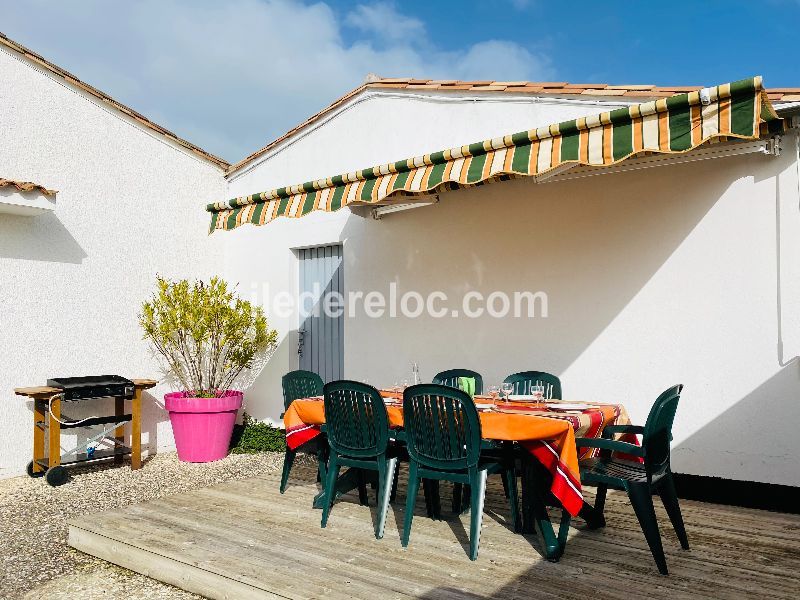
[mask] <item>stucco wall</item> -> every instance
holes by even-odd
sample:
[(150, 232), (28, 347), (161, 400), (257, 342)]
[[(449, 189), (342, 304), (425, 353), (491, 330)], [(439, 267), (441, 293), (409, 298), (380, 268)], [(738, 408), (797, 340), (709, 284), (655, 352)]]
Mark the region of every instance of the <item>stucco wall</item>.
[[(442, 194), (438, 205), (396, 214), (375, 222), (344, 211), (329, 215), (313, 214), (299, 220), (281, 219), (263, 228), (248, 226), (214, 235), (225, 239), (226, 275), (257, 297), (297, 291), (297, 262), (293, 248), (343, 241), (345, 290), (386, 291), (391, 281), (402, 291), (445, 291), (456, 306), (468, 290), (545, 291), (549, 299), (548, 319), (367, 318), (362, 314), (345, 322), (345, 376), (383, 386), (410, 376), (410, 361), (418, 361), (425, 381), (442, 369), (464, 366), (481, 371), (487, 383), (499, 383), (507, 373), (528, 369), (549, 370), (561, 376), (567, 399), (622, 401), (636, 422), (643, 422), (654, 399), (664, 388), (679, 382), (686, 386), (675, 428), (674, 463), (675, 471), (800, 486), (795, 460), (800, 444), (794, 432), (800, 419), (800, 374), (795, 356), (800, 350), (797, 321), (800, 272), (791, 258), (797, 257), (800, 223), (795, 139), (789, 136), (782, 157), (751, 155), (539, 185), (521, 180)], [(230, 182), (231, 197), (482, 138), (472, 134), (472, 120), (454, 119), (438, 130), (450, 108), (419, 102), (412, 129), (379, 118), (393, 101), (367, 102)], [(258, 417), (276, 418), (281, 408), (279, 376), (297, 366), (296, 316), (272, 317), (282, 336), (281, 347), (248, 393), (248, 409)], [(507, 119), (508, 112), (499, 107), (481, 113), (483, 132), (491, 128), (485, 121)], [(560, 120), (540, 111), (533, 125)], [(427, 135), (449, 142), (420, 144), (414, 138)], [(506, 132), (527, 127), (503, 121)]]
[[(3, 414), (0, 420), (0, 477), (19, 474), (30, 459), (32, 439), (31, 404), (12, 394), (12, 387), (43, 384), (48, 377), (114, 373), (130, 377), (160, 377), (159, 371), (141, 337), (136, 318), (141, 303), (152, 291), (156, 273), (177, 277), (206, 276), (219, 270), (219, 240), (207, 236), (207, 222), (202, 206), (223, 194), (225, 184), (220, 170), (53, 79), (3, 49), (0, 58), (0, 176), (25, 181), (33, 181), (59, 191), (55, 213), (32, 218), (0, 214), (0, 399)], [(151, 448), (172, 446), (171, 430), (160, 405), (164, 387), (158, 387), (145, 397), (144, 443)], [(86, 414), (85, 410), (64, 409), (70, 416)], [(85, 407), (91, 415), (103, 409), (95, 405)]]

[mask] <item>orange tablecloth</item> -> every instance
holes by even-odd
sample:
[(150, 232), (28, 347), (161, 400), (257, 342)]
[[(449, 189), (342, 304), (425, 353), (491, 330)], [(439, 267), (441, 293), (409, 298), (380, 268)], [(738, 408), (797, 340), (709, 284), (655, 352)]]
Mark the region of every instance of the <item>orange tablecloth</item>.
[[(480, 412), (483, 439), (517, 442), (528, 450), (549, 470), (553, 477), (551, 491), (573, 516), (577, 515), (583, 504), (575, 439), (576, 430), (581, 437), (599, 437), (606, 424), (629, 424), (627, 414), (620, 405), (586, 403), (586, 410), (568, 411), (553, 410), (516, 403), (512, 405), (501, 403), (497, 407), (505, 412), (485, 411)], [(288, 446), (294, 449), (320, 434), (320, 427), (325, 421), (323, 400), (316, 398), (295, 400), (284, 415)], [(388, 404), (387, 410), (391, 427), (403, 427), (403, 414), (401, 405)], [(381, 392), (386, 398), (397, 398), (399, 394), (392, 392)]]

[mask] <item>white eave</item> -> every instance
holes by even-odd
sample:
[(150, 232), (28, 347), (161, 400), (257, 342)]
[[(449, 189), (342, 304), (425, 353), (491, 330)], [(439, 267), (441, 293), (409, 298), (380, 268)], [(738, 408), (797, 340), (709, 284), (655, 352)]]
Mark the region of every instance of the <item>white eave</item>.
[(12, 187), (0, 187), (0, 215), (5, 214), (20, 216), (35, 216), (51, 212), (55, 210), (55, 192), (50, 193), (46, 193), (39, 189), (28, 191), (22, 191)]

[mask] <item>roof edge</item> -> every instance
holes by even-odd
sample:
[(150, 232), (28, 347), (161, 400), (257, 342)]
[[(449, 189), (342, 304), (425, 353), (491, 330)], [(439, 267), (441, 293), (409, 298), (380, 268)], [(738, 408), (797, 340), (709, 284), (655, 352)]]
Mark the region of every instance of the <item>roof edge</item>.
[(0, 178), (0, 188), (9, 187), (14, 187), (19, 193), (33, 192), (37, 192), (47, 196), (54, 196), (58, 193), (57, 190), (51, 190), (39, 184), (31, 182), (24, 182), (2, 178)]
[[(367, 90), (381, 92), (475, 93), (500, 95), (511, 94), (538, 96), (568, 100), (590, 99), (610, 102), (629, 102), (637, 104), (669, 97), (683, 93), (697, 92), (705, 86), (668, 86), (644, 85), (574, 84), (563, 82), (493, 81), (430, 80), (407, 78), (378, 78), (369, 80), (334, 101), (329, 105), (258, 150), (230, 166), (226, 172), (226, 177), (241, 169), (295, 135), (344, 105), (360, 93)], [(766, 88), (766, 92), (771, 102), (800, 101), (800, 88)]]
[(38, 65), (67, 83), (100, 100), (106, 105), (131, 118), (140, 125), (161, 135), (175, 143), (184, 149), (226, 171), (231, 164), (219, 157), (182, 138), (165, 128), (152, 121), (140, 113), (117, 101), (107, 94), (83, 81), (64, 69), (49, 61), (21, 44), (9, 38), (0, 31), (0, 45), (6, 47)]

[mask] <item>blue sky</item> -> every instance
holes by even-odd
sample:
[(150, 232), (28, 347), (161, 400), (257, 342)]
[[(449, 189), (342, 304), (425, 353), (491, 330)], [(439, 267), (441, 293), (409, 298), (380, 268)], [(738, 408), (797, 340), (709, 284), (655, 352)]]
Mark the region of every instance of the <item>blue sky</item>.
[(74, 0), (68, 3), (45, 0), (0, 0), (0, 31), (189, 140), (235, 163), (362, 82), (367, 73), (426, 78), (567, 81), (578, 83), (713, 85), (761, 73), (768, 87), (800, 87), (796, 56), (800, 0), (676, 0), (668, 3), (525, 0), (462, 1), (426, 0), (364, 2), (285, 0)]

